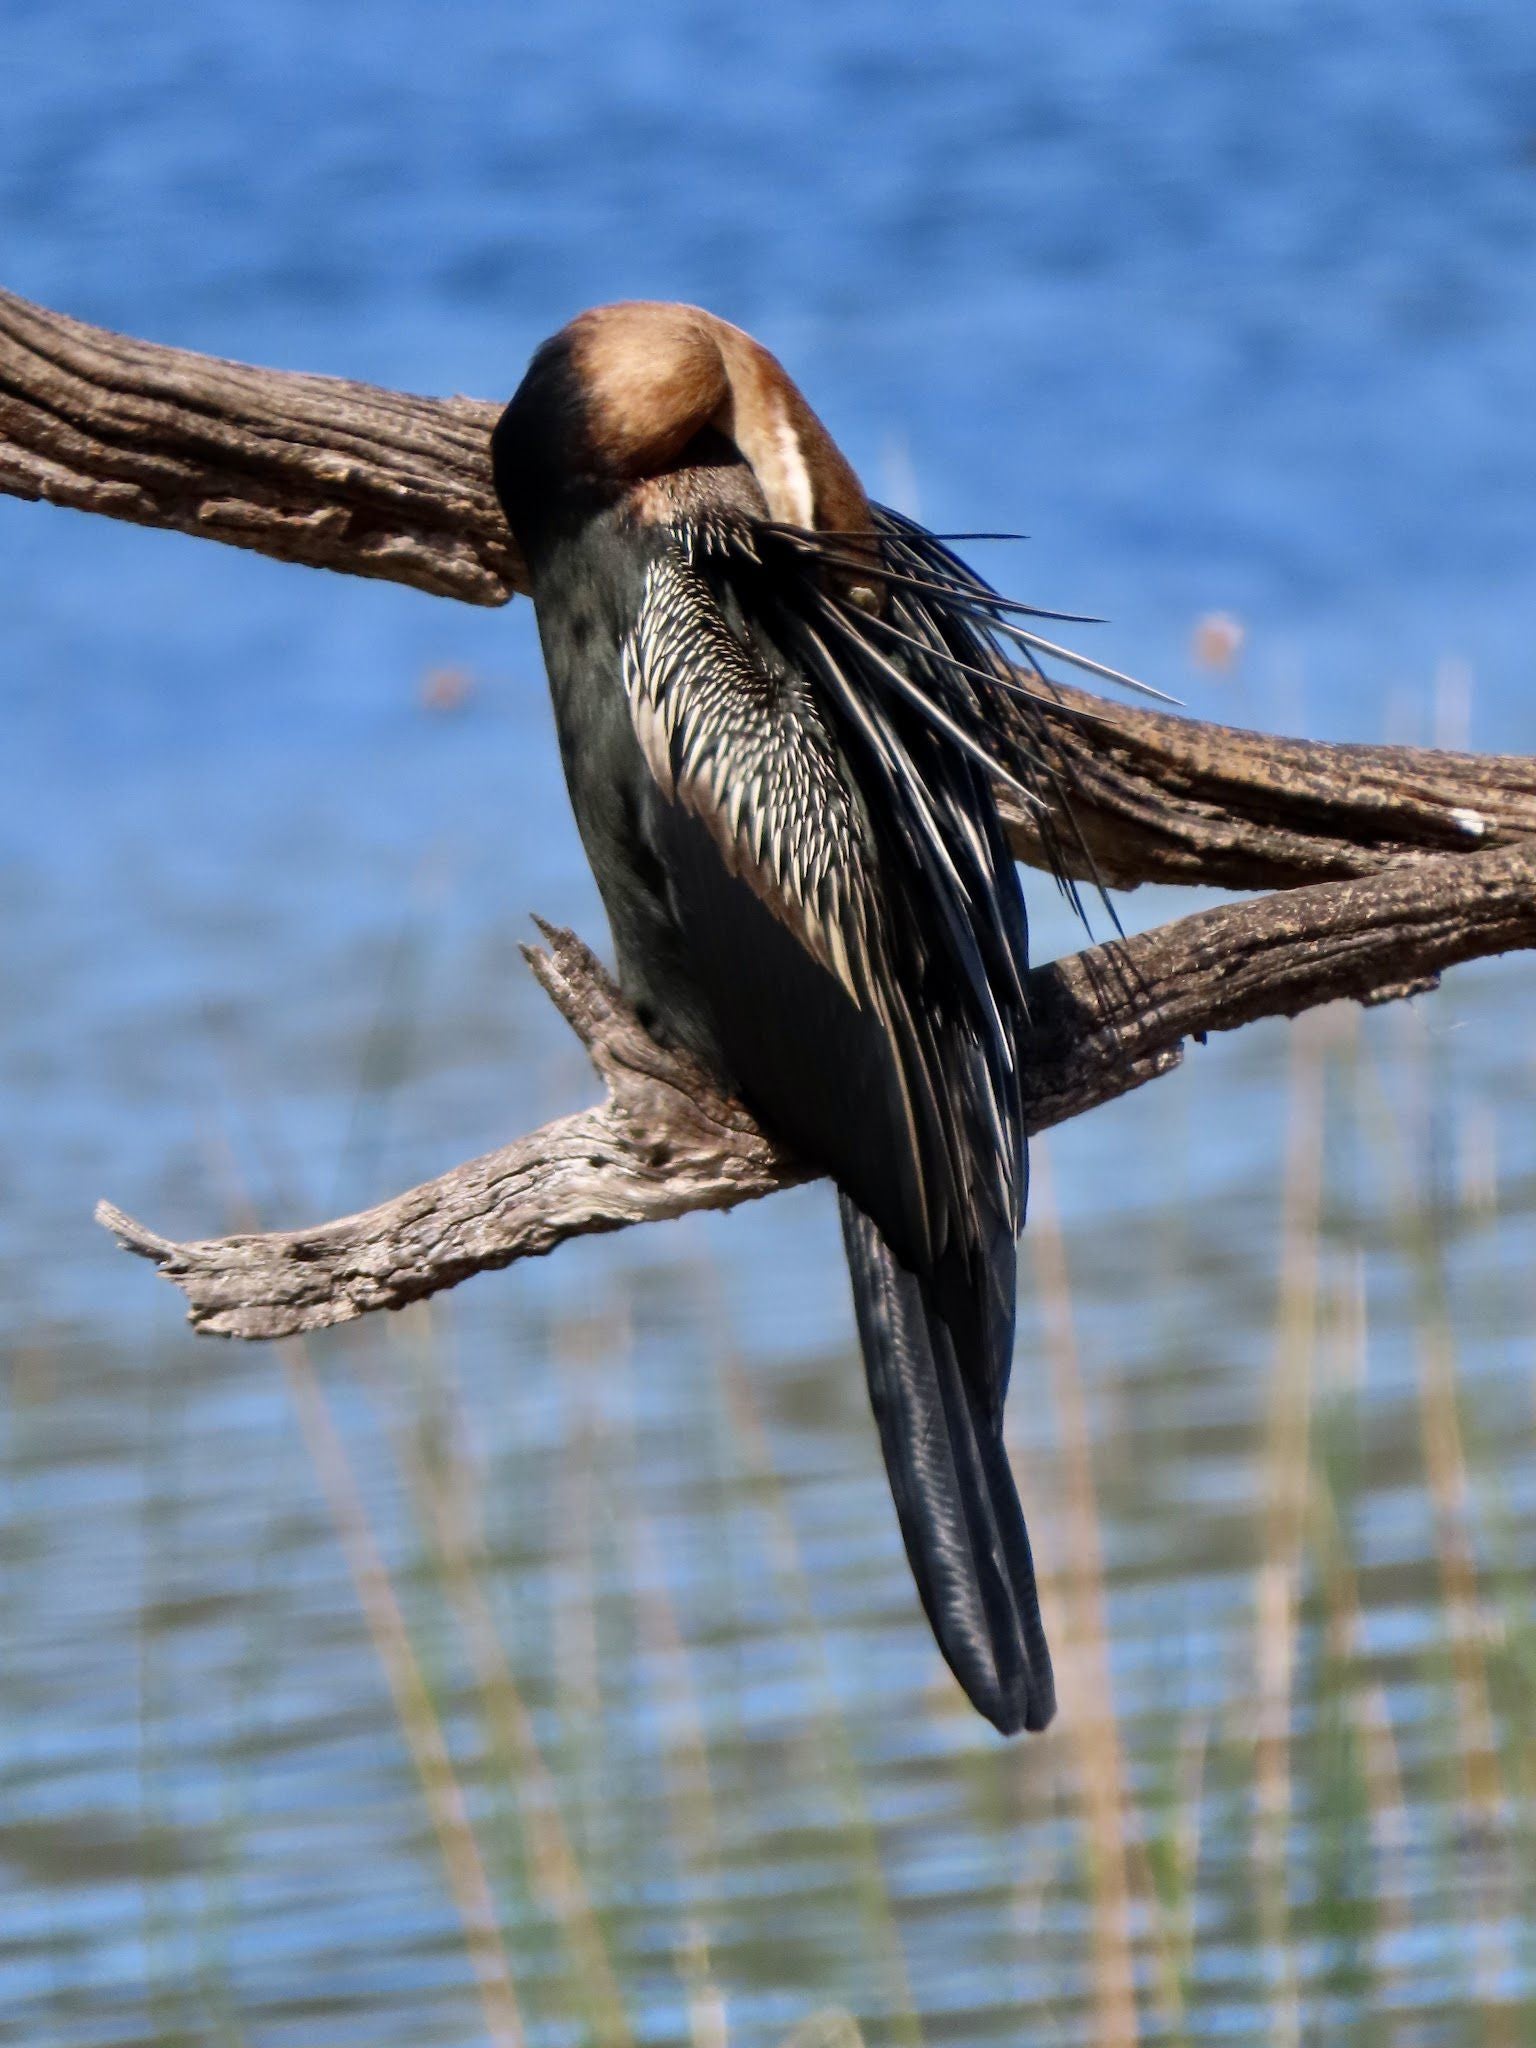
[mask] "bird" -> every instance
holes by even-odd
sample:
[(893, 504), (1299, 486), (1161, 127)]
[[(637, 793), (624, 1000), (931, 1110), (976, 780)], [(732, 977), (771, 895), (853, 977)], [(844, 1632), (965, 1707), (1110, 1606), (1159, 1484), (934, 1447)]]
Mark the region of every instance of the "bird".
[(1060, 881), (1072, 888), (1056, 829), (1061, 771), (1039, 712), (1040, 650), (1063, 654), (1028, 621), (1062, 617), (1003, 600), (943, 539), (874, 500), (776, 357), (744, 331), (701, 307), (634, 300), (587, 309), (540, 346), (491, 434), (494, 489), (527, 570), (572, 811), (610, 923), (620, 989), (653, 1038), (697, 1057), (778, 1142), (834, 1181), (871, 1406), (915, 1587), (943, 1657), (974, 1707), (1005, 1736), (1048, 1725), (1056, 1694), (1026, 1523), (1003, 1437), (1027, 1182), (1028, 937), (1025, 904), (995, 795), (1000, 777), (1033, 809)]

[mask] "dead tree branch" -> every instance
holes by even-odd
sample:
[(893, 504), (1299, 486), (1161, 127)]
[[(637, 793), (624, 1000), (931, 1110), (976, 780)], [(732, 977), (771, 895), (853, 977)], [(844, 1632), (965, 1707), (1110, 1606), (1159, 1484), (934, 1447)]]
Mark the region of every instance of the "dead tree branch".
[[(0, 293), (0, 491), (228, 542), (298, 563), (400, 582), (434, 594), (495, 606), (526, 586), (491, 485), (487, 440), (498, 406), (466, 398), (428, 399), (357, 383), (252, 367), (124, 337)], [(1292, 741), (1111, 704), (1062, 686), (1051, 720), (1071, 781), (1078, 820), (1105, 878), (1123, 889), (1154, 880), (1250, 889), (1286, 888), (1378, 872), (1404, 859), (1489, 849), (1536, 833), (1536, 765), (1527, 759)], [(1015, 852), (1038, 863), (1040, 847), (1025, 818), (1008, 809)]]
[[(1177, 1064), (1185, 1038), (1344, 997), (1368, 1001), (1411, 992), (1457, 962), (1536, 944), (1536, 762), (1281, 739), (1110, 704), (1061, 686), (1048, 713), (1077, 823), (1104, 878), (1123, 888), (1158, 880), (1288, 892), (1204, 912), (1036, 971), (1030, 982), (1036, 1035), (1028, 1050), (1037, 1131), (1112, 1098)], [(345, 381), (255, 368), (114, 335), (0, 292), (0, 492), (225, 541), (290, 561), (393, 581), (477, 604), (499, 605), (526, 584), (491, 488), (488, 441), (497, 406), (468, 398), (430, 399)], [(228, 1336), (281, 1336), (399, 1305), (579, 1235), (752, 1199), (806, 1176), (700, 1070), (650, 1042), (588, 951), (569, 933), (553, 933), (533, 968), (591, 1052), (608, 1099), (362, 1214), (307, 1230), (177, 1245), (102, 1204), (100, 1219), (186, 1291), (195, 1327)], [(1027, 817), (1007, 810), (1015, 853), (1038, 864), (1042, 851)]]
[[(153, 1233), (104, 1202), (96, 1213), (124, 1247), (150, 1259), (187, 1295), (191, 1323), (204, 1333), (257, 1339), (295, 1334), (398, 1306), (583, 1235), (703, 1209), (727, 1209), (807, 1178), (693, 1062), (661, 1049), (645, 1034), (604, 971), (574, 934), (545, 928), (549, 951), (529, 954), (536, 975), (590, 1051), (608, 1098), (365, 1212), (312, 1228), (180, 1244)], [(1342, 999), (1383, 1000), (1415, 991), (1454, 963), (1536, 944), (1536, 842), (1462, 858), (1442, 857), (1377, 875), (1215, 908), (1034, 971), (1029, 986), (1035, 1033), (1028, 1050), (1034, 1132), (1064, 1121), (1177, 1066), (1185, 1038)]]
[(495, 606), (527, 586), (490, 480), (488, 437), (500, 408), (465, 398), (424, 398), (349, 381), (258, 368), (117, 335), (0, 292), (0, 491), (222, 541), (294, 562), (403, 583), (434, 594)]

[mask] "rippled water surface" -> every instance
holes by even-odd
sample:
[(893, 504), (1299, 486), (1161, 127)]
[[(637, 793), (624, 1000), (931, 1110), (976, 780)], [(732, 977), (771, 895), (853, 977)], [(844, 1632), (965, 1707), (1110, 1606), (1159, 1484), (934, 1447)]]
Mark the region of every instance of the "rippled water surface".
[[(90, 1225), (99, 1194), (181, 1234), (310, 1217), (375, 1198), (591, 1096), (583, 1063), (517, 958), (532, 909), (604, 935), (560, 785), (531, 623), (0, 499), (0, 2038), (52, 2048), (114, 2043), (782, 2042), (819, 2012), (851, 2013), (871, 2042), (1519, 2042), (1536, 2037), (1531, 1270), (1536, 1257), (1531, 975), (1518, 963), (1470, 968), (1411, 1009), (1254, 1030), (1041, 1147), (1011, 1423), (1061, 1660), (1061, 1722), (1039, 1742), (1004, 1748), (956, 1702), (916, 1610), (868, 1421), (827, 1191), (586, 1244), (284, 1356), (192, 1341), (169, 1293)], [(582, 304), (630, 294), (703, 300), (776, 347), (877, 491), (939, 526), (1026, 527), (1033, 539), (983, 566), (1038, 601), (1108, 615), (1091, 644), (1216, 718), (1314, 733), (1529, 749), (1536, 610), (1536, 29), (1516, 4), (877, 8), (206, 6), (171, 10), (0, 4), (0, 282), (91, 320), (204, 349), (430, 390), (508, 393), (532, 345)], [(1219, 609), (1247, 628), (1234, 670), (1192, 666), (1192, 626)], [(1076, 940), (1036, 883), (1041, 955)], [(1187, 908), (1167, 893), (1129, 899), (1128, 923)]]

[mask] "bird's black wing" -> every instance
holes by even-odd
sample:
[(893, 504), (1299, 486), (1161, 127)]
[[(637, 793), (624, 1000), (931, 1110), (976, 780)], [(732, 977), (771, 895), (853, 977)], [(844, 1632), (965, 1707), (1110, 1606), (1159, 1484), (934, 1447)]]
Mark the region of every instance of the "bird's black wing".
[(939, 1643), (973, 1701), (1002, 1728), (1044, 1725), (1053, 1701), (1024, 1524), (1002, 1443), (1002, 1406), (1012, 1348), (1016, 1234), (1022, 1201), (1022, 1122), (1016, 1048), (1023, 927), (1011, 867), (981, 769), (909, 710), (891, 706), (823, 646), (824, 662), (797, 643), (805, 608), (776, 602), (757, 565), (698, 564), (681, 539), (657, 547), (621, 665), (632, 722), (656, 789), (651, 831), (692, 975), (709, 1001), (728, 1076), (769, 1127), (838, 1182), (871, 1396), (909, 1558)]
[[(903, 1199), (903, 1221), (887, 1197), (872, 1212), (915, 1263), (965, 1254), (982, 1216), (1016, 1236), (1022, 1198), (1020, 1097), (1016, 1055), (1022, 916), (1012, 945), (994, 899), (1000, 874), (1018, 900), (1007, 848), (989, 847), (971, 812), (985, 779), (967, 763), (948, 764), (943, 741), (878, 704), (859, 703), (855, 719), (834, 697), (819, 665), (785, 643), (798, 615), (787, 607), (778, 622), (760, 571), (743, 607), (716, 564), (691, 561), (684, 544), (665, 542), (655, 551), (621, 665), (632, 722), (661, 799), (656, 822), (695, 972), (711, 980), (718, 1007), (740, 1017), (732, 1074), (780, 1132), (804, 1132), (796, 1096), (828, 1085), (886, 1097), (886, 1111), (860, 1122), (830, 1106), (814, 1156), (835, 1177), (868, 1193), (884, 1177)], [(784, 1056), (758, 1041), (771, 1020)]]

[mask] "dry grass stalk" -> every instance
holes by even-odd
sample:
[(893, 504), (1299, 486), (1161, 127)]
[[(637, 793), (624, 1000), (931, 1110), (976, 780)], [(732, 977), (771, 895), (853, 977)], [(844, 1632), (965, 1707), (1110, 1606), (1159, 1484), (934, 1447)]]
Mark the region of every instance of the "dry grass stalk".
[(878, 1834), (864, 1798), (861, 1777), (831, 1680), (824, 1639), (817, 1624), (810, 1586), (762, 1419), (748, 1379), (736, 1358), (722, 1347), (722, 1384), (734, 1435), (765, 1507), (763, 1528), (778, 1581), (790, 1594), (799, 1618), (802, 1637), (812, 1653), (816, 1685), (822, 1704), (817, 1726), (825, 1747), (825, 1776), (841, 1795), (852, 1849), (854, 1874), (867, 1921), (877, 1940), (887, 1987), (887, 2020), (890, 2037), (907, 2048), (923, 2048), (924, 2033), (913, 1994), (899, 1922), (885, 1874)]
[[(669, 1737), (663, 1757), (675, 1838), (695, 1869), (711, 1870), (718, 1864), (719, 1838), (704, 1716), (684, 1633), (671, 1593), (665, 1561), (653, 1521), (636, 1500), (629, 1505), (625, 1529), (631, 1545), (631, 1586), (640, 1636), (659, 1676), (659, 1689), (667, 1710), (665, 1722)], [(615, 1352), (628, 1376), (633, 1380), (633, 1328), (627, 1299), (618, 1318)], [(640, 1471), (641, 1461), (631, 1431), (624, 1442), (630, 1472)], [(701, 1931), (690, 1952), (697, 1958), (703, 1938)]]
[(493, 2048), (522, 2048), (525, 2038), (518, 1999), (485, 1866), (436, 1711), (409, 1636), (396, 1592), (378, 1547), (342, 1441), (302, 1342), (290, 1341), (277, 1347), (307, 1448), (345, 1555), (363, 1615), (390, 1689), (397, 1720), (422, 1787), (480, 1995), (487, 2036)]
[[(634, 2038), (606, 1943), (579, 1862), (563, 1822), (555, 1782), (541, 1752), (532, 1718), (505, 1654), (483, 1581), (487, 1567), (474, 1466), (467, 1457), (436, 1460), (420, 1456), (402, 1432), (396, 1432), (396, 1456), (436, 1547), (445, 1585), (463, 1638), (495, 1749), (514, 1774), (518, 1809), (525, 1831), (531, 1887), (559, 1928), (580, 1992), (581, 2002), (599, 2048), (632, 2048)], [(463, 1441), (456, 1417), (449, 1446)]]
[[(1390, 1708), (1384, 1688), (1370, 1682), (1359, 1656), (1362, 1638), (1360, 1588), (1345, 1523), (1324, 1471), (1315, 1477), (1314, 1504), (1322, 1569), (1328, 1653), (1350, 1682), (1343, 1691), (1343, 1706), (1356, 1748), (1370, 1825), (1375, 1881), (1373, 1888), (1376, 1916), (1373, 1967), (1378, 1990), (1385, 1991), (1395, 1977), (1389, 1952), (1393, 1940), (1407, 1928), (1409, 1918), (1408, 1819)], [(1332, 1301), (1330, 1319), (1338, 1339), (1330, 1352), (1331, 1396), (1358, 1401), (1365, 1387), (1368, 1345), (1367, 1275), (1364, 1254), (1357, 1246)], [(1340, 1043), (1353, 1054), (1359, 1037), (1356, 1013), (1346, 1012), (1339, 1020)]]
[(664, 1562), (651, 1519), (636, 1511), (628, 1522), (635, 1567), (633, 1584), (639, 1625), (648, 1654), (661, 1673), (659, 1689), (666, 1704), (668, 1737), (662, 1758), (675, 1837), (693, 1864), (711, 1867), (718, 1857), (718, 1833), (704, 1722), (684, 1636), (667, 1586)]
[(1321, 1035), (1310, 1019), (1293, 1026), (1279, 1305), (1266, 1437), (1263, 1550), (1256, 1583), (1256, 1660), (1258, 1733), (1255, 1756), (1256, 1836), (1261, 1931), (1274, 1998), (1271, 2027), (1278, 2048), (1299, 2048), (1301, 2036), (1295, 1964), (1289, 1940), (1287, 1852), (1292, 1810), (1291, 1726), (1301, 1571), (1310, 1486), (1309, 1450), (1313, 1370), (1317, 1336), (1318, 1240), (1322, 1174), (1323, 1052)]
[(1450, 1330), (1438, 1316), (1420, 1331), (1420, 1443), (1433, 1506), (1436, 1548), (1454, 1677), (1464, 1795), (1469, 1825), (1486, 1840), (1502, 1833), (1506, 1812), (1490, 1698), (1485, 1647), (1494, 1624), (1483, 1600), (1471, 1535), (1471, 1495), (1457, 1399), (1457, 1362)]
[[(654, 1525), (638, 1500), (630, 1500), (624, 1509), (624, 1532), (636, 1626), (664, 1705), (661, 1757), (673, 1846), (697, 1888), (712, 1887), (719, 1862), (719, 1841), (707, 1739), (699, 1692)], [(706, 1925), (695, 1910), (687, 1914), (685, 1932), (677, 1951), (677, 1966), (687, 2002), (692, 2048), (726, 2037), (726, 2003), (716, 1976)], [(616, 1306), (609, 1355), (633, 1384), (633, 1326), (627, 1296)], [(633, 1404), (626, 1405), (621, 1428), (624, 1468), (632, 1475), (643, 1469), (632, 1430)]]
[(729, 2036), (725, 1999), (714, 1973), (708, 1945), (702, 1926), (690, 1916), (678, 1952), (679, 1974), (685, 1986), (689, 2027), (689, 2048), (728, 2048)]
[(1486, 1655), (1496, 1624), (1482, 1595), (1473, 1541), (1472, 1491), (1460, 1421), (1457, 1354), (1450, 1321), (1441, 1241), (1417, 1194), (1404, 1127), (1419, 1137), (1415, 1152), (1424, 1155), (1430, 1100), (1422, 1024), (1408, 1013), (1402, 1024), (1408, 1069), (1390, 1104), (1380, 1085), (1372, 1090), (1373, 1121), (1386, 1159), (1401, 1243), (1415, 1279), (1418, 1317), (1419, 1427), (1421, 1453), (1431, 1498), (1443, 1620), (1449, 1646), (1463, 1815), (1461, 1846), (1477, 1858), (1471, 1891), (1477, 1908), (1469, 1952), (1483, 2036), (1490, 2048), (1513, 2048), (1517, 2038), (1513, 2013), (1498, 1988), (1510, 1976), (1512, 1961), (1500, 1922), (1511, 1906), (1515, 1885), (1509, 1866), (1510, 1813), (1502, 1782)]
[(1444, 1318), (1435, 1315), (1420, 1335), (1421, 1443), (1432, 1498), (1444, 1616), (1449, 1637), (1467, 1837), (1478, 1864), (1472, 1890), (1478, 1908), (1472, 1947), (1474, 1981), (1487, 2048), (1517, 2048), (1513, 2015), (1497, 1988), (1509, 1974), (1511, 1959), (1498, 1922), (1508, 1908), (1508, 1823), (1490, 1699), (1485, 1646), (1491, 1623), (1481, 1595), (1470, 1533), (1470, 1491), (1457, 1402), (1455, 1350)]
[(589, 1372), (606, 1352), (606, 1339), (586, 1316), (561, 1313), (554, 1318), (550, 1348), (569, 1415), (555, 1477), (556, 1503), (551, 1521), (559, 1534), (557, 1554), (560, 1570), (572, 1580), (571, 1595), (557, 1603), (551, 1618), (554, 1668), (562, 1723), (591, 1731), (600, 1722), (603, 1706), (597, 1589), (598, 1573), (597, 1536), (604, 1523), (604, 1503), (596, 1469), (604, 1427), (590, 1394)]
[(1375, 1972), (1378, 1983), (1385, 1987), (1394, 1975), (1385, 1953), (1390, 1943), (1406, 1929), (1409, 1921), (1408, 1816), (1390, 1708), (1382, 1686), (1358, 1688), (1350, 1695), (1363, 1760), (1377, 1874), (1375, 1890), (1378, 1914)]
[(1051, 1390), (1065, 1465), (1066, 1547), (1070, 1560), (1068, 1641), (1073, 1672), (1071, 1734), (1077, 1749), (1079, 1786), (1088, 1838), (1093, 1917), (1095, 2040), (1100, 2048), (1134, 2048), (1139, 2040), (1126, 1835), (1128, 1806), (1122, 1746), (1114, 1705), (1104, 1573), (1089, 1425), (1074, 1332), (1069, 1273), (1047, 1150), (1037, 1143), (1032, 1160), (1031, 1221), (1028, 1235), (1039, 1296)]

